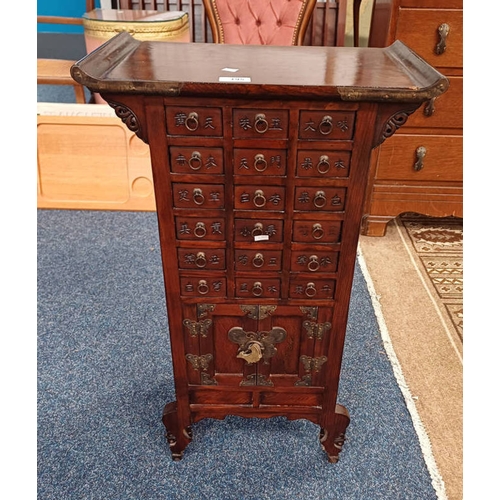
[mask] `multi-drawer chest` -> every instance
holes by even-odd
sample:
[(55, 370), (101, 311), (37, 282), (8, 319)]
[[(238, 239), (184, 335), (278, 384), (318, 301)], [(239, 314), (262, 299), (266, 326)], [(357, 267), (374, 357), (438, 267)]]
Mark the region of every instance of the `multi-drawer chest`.
[(177, 401), (167, 403), (162, 414), (173, 458), (179, 459), (192, 437), (192, 424), (204, 418), (285, 416), (290, 419), (305, 418), (319, 425), (321, 442), (331, 462), (337, 460), (349, 421), (348, 411), (336, 401), (351, 290), (371, 149), (392, 135), (420, 104), (446, 91), (448, 80), (399, 42), (386, 49), (244, 46), (140, 42), (123, 32), (72, 67), (73, 78), (103, 96), (130, 129), (150, 146), (152, 162)]
[(391, 140), (374, 150), (367, 192), (363, 233), (372, 236), (381, 236), (385, 234), (387, 222), (403, 212), (413, 212), (440, 217), (447, 216), (463, 217), (462, 193), (463, 189), (463, 125), (462, 121), (463, 93), (463, 0), (375, 0), (369, 45), (375, 47), (385, 47), (399, 39), (449, 79), (450, 87), (444, 95), (430, 100), (410, 116), (405, 126)]

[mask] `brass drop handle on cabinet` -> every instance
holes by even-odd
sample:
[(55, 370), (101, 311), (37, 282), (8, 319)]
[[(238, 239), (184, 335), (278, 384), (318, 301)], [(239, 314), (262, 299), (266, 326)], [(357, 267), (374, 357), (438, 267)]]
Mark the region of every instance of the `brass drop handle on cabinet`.
[(237, 357), (245, 360), (248, 364), (252, 364), (258, 362), (262, 358), (263, 354), (264, 347), (262, 343), (258, 341), (250, 341), (245, 347), (245, 349), (238, 352)]
[(196, 256), (195, 263), (198, 268), (203, 268), (206, 266), (207, 262), (206, 256), (204, 252), (198, 252)]
[(263, 154), (260, 153), (255, 155), (254, 160), (254, 167), (257, 172), (262, 172), (266, 170), (268, 165)]
[(316, 165), (317, 171), (321, 174), (325, 174), (330, 170), (330, 166), (329, 157), (326, 155), (321, 155), (318, 162), (317, 167)]
[(320, 223), (316, 223), (313, 225), (312, 234), (313, 238), (316, 239), (321, 239), (324, 235), (324, 231), (321, 224)]
[(197, 188), (193, 189), (193, 200), (196, 205), (201, 205), (204, 203), (205, 199), (205, 198), (201, 189), (200, 188)]
[(197, 151), (193, 151), (189, 160), (188, 159), (188, 164), (191, 169), (196, 171), (200, 169), (202, 166), (202, 159), (201, 154)]
[(331, 133), (333, 129), (333, 119), (330, 115), (325, 115), (322, 119), (320, 123), (318, 128), (320, 133), (323, 135), (327, 135)]
[(267, 122), (265, 114), (261, 113), (260, 113), (255, 116), (255, 118), (254, 127), (255, 131), (261, 134), (265, 133), (268, 130), (269, 126), (268, 122)]
[(445, 52), (446, 48), (447, 37), (448, 37), (450, 31), (450, 27), (447, 23), (443, 23), (437, 29), (439, 40), (435, 48), (435, 52), (437, 55), (441, 55)]
[(199, 126), (199, 117), (197, 113), (196, 112), (192, 112), (190, 113), (189, 113), (185, 121), (185, 126), (189, 131), (193, 132), (197, 130)]
[(264, 257), (262, 253), (256, 253), (252, 261), (254, 267), (259, 268), (263, 266), (265, 262), (264, 259)]
[(318, 260), (318, 256), (316, 255), (311, 255), (309, 258), (309, 263), (308, 261), (307, 267), (309, 271), (314, 272), (318, 270), (320, 266), (320, 264)]
[(258, 208), (261, 208), (265, 206), (267, 201), (262, 190), (256, 190), (254, 194), (253, 201), (254, 205)]
[(316, 287), (314, 282), (308, 282), (306, 286), (305, 293), (307, 297), (311, 298), (315, 296), (317, 292)]
[(200, 221), (201, 222), (197, 222), (195, 228), (194, 227), (194, 232), (195, 236), (199, 238), (203, 238), (207, 233), (207, 231), (204, 223)]
[(261, 296), (264, 291), (263, 287), (261, 282), (254, 282), (253, 286), (252, 287), (252, 292), (254, 296)]
[(424, 165), (423, 162), (425, 155), (426, 157), (427, 152), (426, 148), (423, 146), (421, 146), (416, 149), (416, 156), (417, 160), (415, 164), (414, 165), (414, 170), (417, 172), (423, 169)]
[(202, 295), (204, 295), (208, 293), (209, 292), (209, 288), (208, 284), (206, 280), (200, 280), (198, 283), (198, 288), (197, 286), (198, 292)]
[(263, 234), (264, 232), (264, 228), (262, 223), (258, 222), (254, 224), (254, 227), (252, 231), (252, 236), (259, 236)]
[(321, 190), (316, 192), (313, 201), (314, 206), (317, 208), (323, 208), (326, 204), (327, 201), (325, 192)]

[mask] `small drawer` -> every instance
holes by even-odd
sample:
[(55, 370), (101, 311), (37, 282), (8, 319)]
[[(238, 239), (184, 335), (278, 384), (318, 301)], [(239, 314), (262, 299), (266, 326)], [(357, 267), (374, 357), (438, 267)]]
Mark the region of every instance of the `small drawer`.
[(281, 176), (286, 175), (286, 150), (252, 149), (234, 149), (234, 175), (258, 175)]
[(223, 134), (222, 121), (222, 113), (220, 108), (190, 107), (183, 107), (167, 106), (166, 109), (167, 134), (174, 136), (212, 136), (221, 137)]
[(261, 110), (255, 109), (233, 109), (233, 134), (234, 138), (255, 138), (278, 139), (286, 139), (288, 136), (288, 110), (263, 109)]
[(239, 249), (235, 251), (235, 270), (240, 271), (280, 271), (282, 266), (282, 255), (281, 251), (277, 251), (262, 249)]
[(296, 175), (299, 177), (349, 177), (351, 152), (345, 151), (299, 151), (297, 155), (297, 166)]
[(274, 243), (278, 243), (283, 241), (283, 221), (278, 219), (235, 219), (235, 241), (255, 242), (258, 241), (268, 241)]
[(313, 251), (292, 251), (291, 271), (307, 272), (314, 273), (329, 273), (336, 272), (338, 263), (339, 253), (334, 251), (327, 251), (323, 252)]
[(234, 203), (235, 209), (246, 210), (258, 210), (283, 211), (285, 204), (285, 186), (235, 186), (235, 196)]
[(186, 147), (170, 147), (170, 168), (172, 172), (186, 174), (192, 173), (203, 174), (221, 174), (224, 172), (223, 163), (223, 152), (222, 148)]
[(172, 187), (173, 195), (173, 203), (176, 208), (195, 208), (218, 209), (224, 208), (224, 185), (208, 184), (176, 183), (173, 183)]
[(225, 269), (225, 249), (209, 249), (211, 248), (204, 249), (178, 248), (178, 264), (180, 269), (194, 269), (221, 270)]
[(353, 136), (355, 117), (355, 112), (347, 111), (308, 111), (300, 111), (299, 128), (299, 139), (330, 140), (334, 139), (339, 140), (351, 140)]
[[(207, 391), (195, 390), (190, 393), (190, 404), (220, 404), (221, 400), (221, 391)], [(223, 397), (224, 404), (244, 405), (248, 405), (252, 403), (252, 393), (245, 391), (235, 391), (225, 390)]]
[(300, 394), (296, 392), (283, 393), (279, 392), (263, 392), (261, 395), (260, 402), (262, 405), (299, 406), (305, 406), (309, 407), (320, 406), (322, 405), (323, 397), (321, 393), (308, 393), (300, 392)]
[(306, 211), (340, 211), (344, 210), (346, 192), (346, 188), (338, 187), (296, 187), (294, 205), (295, 210)]
[(203, 241), (207, 240), (212, 241), (221, 241), (225, 240), (225, 218), (210, 218), (188, 217), (181, 217), (179, 216), (175, 218), (176, 232), (176, 237), (180, 240)]
[(212, 278), (204, 276), (202, 277), (198, 276), (194, 277), (190, 277), (181, 275), (180, 277), (181, 295), (185, 297), (226, 297), (226, 278), (222, 277)]
[(292, 237), (294, 242), (307, 243), (336, 243), (340, 241), (341, 236), (342, 222), (340, 221), (294, 221)]
[(293, 277), (290, 281), (290, 297), (300, 299), (333, 299), (335, 291), (336, 281), (333, 279), (318, 279)]
[(235, 293), (237, 297), (246, 298), (280, 298), (280, 279), (278, 278), (271, 279), (265, 278), (261, 279), (251, 278), (236, 278), (235, 283), (236, 288)]

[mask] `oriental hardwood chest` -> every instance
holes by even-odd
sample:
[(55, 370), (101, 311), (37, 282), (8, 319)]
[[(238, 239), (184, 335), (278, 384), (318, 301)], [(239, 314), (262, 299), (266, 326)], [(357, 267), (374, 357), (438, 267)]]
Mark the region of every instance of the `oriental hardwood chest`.
[(448, 81), (399, 41), (384, 49), (242, 46), (153, 42), (140, 42), (123, 32), (74, 65), (72, 78), (102, 95), (128, 127), (150, 145), (177, 400), (167, 403), (162, 414), (173, 458), (179, 460), (192, 437), (192, 424), (204, 418), (285, 416), (290, 419), (305, 418), (319, 425), (322, 445), (331, 463), (337, 461), (349, 422), (349, 411), (336, 401), (353, 275), (372, 148), (389, 138), (422, 103), (446, 91)]

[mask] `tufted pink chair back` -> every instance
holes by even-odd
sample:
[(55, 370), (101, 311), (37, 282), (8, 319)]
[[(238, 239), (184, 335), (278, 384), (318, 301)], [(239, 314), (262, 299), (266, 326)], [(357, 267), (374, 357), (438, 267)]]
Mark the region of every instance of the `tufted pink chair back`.
[(317, 0), (203, 0), (211, 27), (215, 43), (237, 44), (272, 45), (301, 45), (304, 37), (307, 26)]

